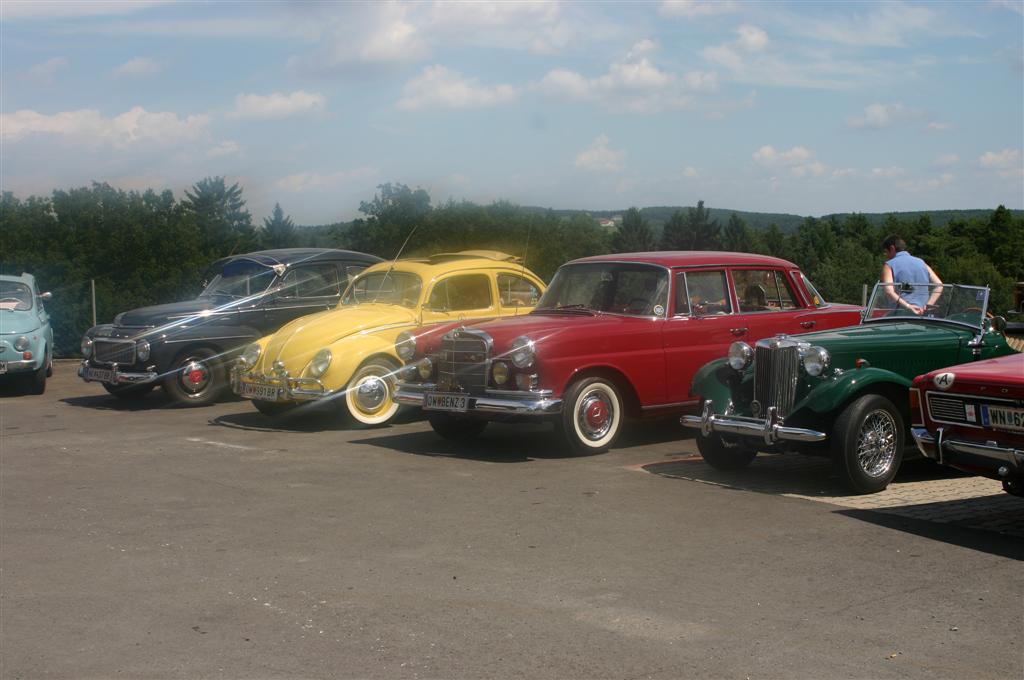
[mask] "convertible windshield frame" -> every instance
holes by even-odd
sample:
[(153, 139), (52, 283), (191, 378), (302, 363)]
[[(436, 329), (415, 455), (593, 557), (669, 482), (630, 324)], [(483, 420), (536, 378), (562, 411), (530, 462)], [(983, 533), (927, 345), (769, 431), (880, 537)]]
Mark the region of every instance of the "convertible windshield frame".
[[(240, 258), (224, 264), (199, 295), (201, 297), (228, 296), (234, 298), (247, 298), (264, 294), (270, 289), (277, 277), (278, 272), (276, 268), (249, 258)], [(224, 270), (232, 267), (236, 267), (243, 264), (248, 265), (247, 271), (252, 272), (247, 275), (238, 274), (228, 277), (224, 277)], [(246, 283), (244, 293), (232, 292), (226, 288), (243, 283)], [(261, 276), (267, 276), (265, 285), (252, 286), (253, 282), (259, 281)]]
[[(883, 322), (908, 321), (950, 324), (980, 332), (984, 330), (990, 294), (990, 287), (958, 284), (918, 284), (877, 282), (863, 312), (862, 324)], [(921, 306), (921, 314), (906, 308), (906, 304)], [(937, 294), (934, 304), (926, 304)], [(977, 324), (971, 321), (977, 314)], [(954, 318), (955, 314), (966, 318)]]
[[(379, 270), (362, 272), (351, 281), (338, 303), (338, 308), (349, 306), (374, 303), (378, 304), (395, 305), (411, 309), (415, 309), (420, 306), (423, 293), (423, 281), (421, 276), (413, 272), (396, 269), (391, 269), (384, 271)], [(375, 291), (368, 289), (365, 294), (369, 299), (360, 299), (361, 293), (357, 294), (355, 290), (358, 284), (367, 280), (373, 277), (379, 277), (382, 285)], [(392, 294), (382, 293), (383, 283), (388, 279), (393, 280), (396, 284), (401, 280), (405, 280), (412, 284), (401, 287), (393, 286)], [(392, 299), (393, 293), (402, 290), (399, 300)], [(406, 295), (409, 290), (414, 290), (414, 296)]]
[[(541, 297), (531, 314), (546, 314), (557, 313), (562, 309), (569, 311), (634, 318), (661, 319), (667, 318), (672, 275), (671, 268), (659, 264), (626, 260), (602, 260), (566, 264), (559, 268), (547, 289)], [(657, 287), (650, 296), (647, 307), (652, 311), (648, 313), (633, 313), (623, 310), (613, 310), (594, 307), (589, 304), (559, 302), (558, 298), (568, 272), (579, 268), (598, 269), (609, 269), (614, 271), (613, 280), (616, 287), (604, 295), (610, 300), (618, 291), (617, 274), (627, 271), (656, 270), (659, 275), (656, 283)], [(660, 314), (654, 311), (661, 306)], [(598, 291), (593, 291), (590, 296), (596, 295)], [(607, 281), (602, 277), (601, 283)]]

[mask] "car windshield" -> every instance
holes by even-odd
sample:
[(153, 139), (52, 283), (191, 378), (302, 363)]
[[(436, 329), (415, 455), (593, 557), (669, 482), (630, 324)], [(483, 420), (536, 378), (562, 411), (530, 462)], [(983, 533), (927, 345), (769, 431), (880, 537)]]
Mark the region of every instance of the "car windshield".
[(668, 271), (660, 267), (639, 263), (596, 262), (565, 265), (558, 270), (549, 287), (540, 300), (535, 311), (539, 313), (548, 313), (566, 310), (571, 311), (609, 313), (636, 316), (664, 316), (669, 280)]
[(8, 281), (0, 281), (0, 309), (7, 310), (28, 310), (32, 308), (33, 298), (32, 291), (27, 285), (20, 283)]
[(341, 301), (340, 305), (352, 305), (375, 302), (377, 303), (399, 305), (413, 309), (418, 305), (422, 286), (422, 281), (418, 275), (407, 272), (393, 271), (376, 271), (364, 274), (355, 279), (346, 291)]
[(900, 320), (919, 320), (942, 321), (965, 325), (978, 329), (982, 328), (988, 305), (989, 289), (985, 287), (951, 284), (881, 283), (876, 284), (864, 314), (864, 322)]
[(275, 269), (250, 260), (243, 260), (227, 262), (201, 293), (201, 297), (225, 296), (236, 297), (247, 297), (263, 293), (267, 290), (275, 277)]

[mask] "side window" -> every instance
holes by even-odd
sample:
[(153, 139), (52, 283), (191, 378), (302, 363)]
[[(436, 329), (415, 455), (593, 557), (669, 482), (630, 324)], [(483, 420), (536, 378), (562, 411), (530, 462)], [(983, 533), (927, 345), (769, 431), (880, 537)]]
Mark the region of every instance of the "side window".
[(366, 266), (359, 266), (349, 265), (344, 267), (346, 279), (343, 283), (341, 287), (343, 289), (347, 288), (348, 284), (356, 278), (362, 271), (366, 269)]
[(782, 272), (775, 270), (734, 270), (733, 275), (741, 312), (761, 312), (791, 310), (797, 307), (792, 289)]
[[(685, 274), (685, 293), (688, 297), (688, 305), (690, 313), (697, 316), (704, 315), (716, 315), (732, 313), (732, 309), (725, 272), (719, 271), (708, 271), (690, 272)], [(677, 310), (680, 309), (678, 298), (680, 288), (677, 288)]]
[(435, 284), (428, 303), (428, 308), (439, 311), (455, 311), (485, 309), (492, 306), (490, 283), (488, 277), (482, 274), (452, 276)]
[(798, 275), (803, 282), (808, 292), (815, 307), (821, 308), (826, 306), (827, 303), (816, 289), (811, 282), (803, 273), (799, 273)]
[(340, 295), (340, 291), (337, 266), (326, 264), (324, 265), (310, 265), (295, 268), (287, 272), (282, 282), (282, 296), (290, 298), (328, 297)]
[(781, 310), (792, 310), (798, 307), (795, 296), (789, 281), (783, 272), (776, 271), (775, 276), (778, 287), (780, 306)]
[(504, 307), (535, 306), (540, 298), (540, 290), (532, 282), (518, 275), (499, 273), (497, 279), (500, 303)]

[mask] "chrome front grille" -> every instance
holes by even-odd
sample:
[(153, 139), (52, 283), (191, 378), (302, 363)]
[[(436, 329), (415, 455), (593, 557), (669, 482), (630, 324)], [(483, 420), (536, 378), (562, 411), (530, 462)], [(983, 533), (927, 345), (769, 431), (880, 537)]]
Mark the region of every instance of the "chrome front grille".
[(964, 400), (958, 398), (934, 395), (928, 394), (928, 400), (929, 412), (934, 420), (945, 422), (960, 423), (968, 423)]
[(782, 336), (761, 340), (756, 343), (754, 359), (755, 368), (754, 387), (754, 416), (763, 417), (767, 412), (768, 408), (774, 406), (779, 417), (783, 418), (790, 413), (795, 402), (800, 360), (798, 342)]
[(465, 392), (482, 394), (486, 388), (490, 355), (491, 340), (488, 335), (480, 331), (457, 329), (446, 334), (442, 339), (437, 361), (438, 377), (438, 390), (448, 392)]
[(95, 361), (102, 363), (114, 363), (126, 365), (130, 365), (135, 363), (136, 357), (135, 342), (130, 340), (95, 339), (93, 346), (93, 356)]

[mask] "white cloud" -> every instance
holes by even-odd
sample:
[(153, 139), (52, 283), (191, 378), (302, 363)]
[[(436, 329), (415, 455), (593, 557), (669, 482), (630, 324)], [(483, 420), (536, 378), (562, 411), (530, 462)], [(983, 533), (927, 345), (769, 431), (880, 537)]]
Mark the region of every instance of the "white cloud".
[(949, 123), (934, 121), (928, 123), (927, 128), (930, 131), (943, 131), (951, 129), (953, 125)]
[(288, 94), (280, 93), (273, 93), (268, 95), (246, 94), (240, 94), (236, 96), (234, 110), (227, 115), (232, 118), (246, 118), (277, 119), (323, 111), (326, 107), (326, 99), (324, 94), (307, 92), (302, 89)]
[(11, 114), (0, 114), (0, 139), (10, 142), (17, 142), (34, 135), (47, 135), (90, 146), (108, 145), (121, 149), (143, 145), (167, 146), (185, 141), (203, 138), (208, 134), (210, 117), (204, 114), (193, 115), (182, 118), (171, 112), (149, 112), (139, 105), (113, 118), (103, 117), (98, 110), (85, 109), (48, 115), (31, 110), (20, 110)]
[(240, 144), (232, 140), (225, 140), (209, 150), (206, 154), (207, 158), (213, 159), (238, 154), (241, 150)]
[(52, 85), (59, 70), (66, 69), (69, 65), (68, 60), (62, 57), (53, 57), (43, 62), (33, 65), (27, 69), (26, 74), (28, 78), (40, 84), (48, 85)]
[(954, 153), (945, 154), (938, 157), (933, 161), (932, 165), (936, 167), (950, 167), (956, 165), (960, 159), (958, 155)]
[(851, 117), (847, 119), (847, 126), (857, 129), (881, 129), (889, 127), (898, 122), (913, 116), (914, 112), (909, 109), (900, 102), (890, 104), (875, 103), (865, 107), (863, 116), (857, 117)]
[(1007, 148), (997, 152), (991, 151), (985, 152), (978, 160), (979, 164), (984, 168), (997, 171), (1001, 177), (1024, 177), (1024, 165), (1022, 161), (1021, 151), (1018, 149)]
[(690, 179), (696, 179), (699, 175), (697, 169), (692, 166), (686, 166), (683, 171), (683, 177)]
[(114, 74), (120, 77), (138, 78), (151, 76), (159, 73), (162, 67), (161, 64), (152, 59), (145, 57), (135, 57), (113, 69)]
[(877, 179), (892, 179), (906, 174), (906, 170), (904, 168), (897, 166), (871, 168), (870, 177)]
[(610, 111), (652, 114), (667, 110), (689, 108), (694, 105), (693, 93), (715, 91), (718, 86), (717, 73), (701, 71), (693, 71), (678, 75), (660, 69), (646, 56), (658, 48), (653, 41), (643, 40), (635, 44), (623, 60), (612, 63), (607, 73), (595, 78), (589, 78), (568, 69), (555, 69), (547, 73), (537, 86), (540, 91), (550, 95), (595, 103)]
[(732, 13), (739, 10), (739, 4), (732, 0), (663, 0), (658, 12), (663, 16), (670, 17), (683, 17), (687, 19), (693, 19), (711, 15)]
[(377, 169), (370, 167), (362, 167), (351, 170), (339, 171), (331, 173), (306, 172), (293, 174), (280, 178), (274, 183), (275, 187), (284, 191), (295, 193), (299, 193), (327, 187), (335, 187), (359, 180), (364, 180), (377, 174)]
[(171, 0), (91, 0), (87, 2), (42, 2), (38, 0), (4, 0), (4, 20), (25, 19), (52, 19), (127, 14), (164, 4)]
[(577, 168), (590, 171), (612, 172), (620, 170), (626, 154), (622, 151), (610, 149), (608, 145), (611, 140), (604, 134), (600, 134), (588, 148), (577, 154), (574, 164)]
[(417, 110), (430, 108), (447, 109), (460, 109), (489, 107), (514, 101), (519, 95), (519, 89), (511, 85), (481, 86), (475, 78), (467, 78), (440, 65), (433, 65), (425, 68), (420, 76), (406, 83), (403, 89), (403, 96), (395, 106), (402, 110)]
[(751, 25), (742, 25), (737, 29), (738, 39), (738, 44), (745, 50), (751, 52), (755, 52), (763, 50), (768, 46), (769, 40), (768, 34), (761, 28)]
[(978, 34), (966, 30), (962, 23), (949, 22), (944, 19), (938, 4), (932, 6), (897, 2), (858, 6), (871, 8), (866, 12), (860, 11), (844, 16), (837, 12), (829, 12), (827, 18), (813, 18), (805, 14), (779, 14), (780, 18), (794, 34), (827, 43), (861, 47), (906, 47), (917, 37), (932, 41), (938, 36), (977, 36)]
[(927, 193), (948, 187), (954, 184), (956, 179), (955, 175), (947, 172), (942, 174), (936, 178), (901, 181), (896, 184), (899, 189), (906, 192), (915, 193)]
[(1024, 1), (1020, 0), (989, 0), (989, 6), (991, 7), (1007, 9), (1020, 15), (1024, 15)]
[(854, 177), (858, 176), (859, 172), (854, 168), (838, 168), (832, 171), (831, 176), (834, 179), (842, 179)]
[(779, 151), (770, 145), (765, 145), (751, 155), (756, 164), (769, 169), (786, 169), (793, 177), (803, 177), (809, 175), (817, 177), (824, 175), (827, 171), (827, 166), (816, 159), (815, 152), (803, 146), (795, 146), (786, 151)]

